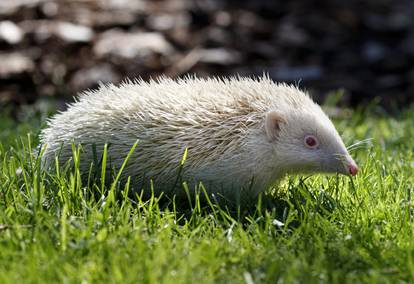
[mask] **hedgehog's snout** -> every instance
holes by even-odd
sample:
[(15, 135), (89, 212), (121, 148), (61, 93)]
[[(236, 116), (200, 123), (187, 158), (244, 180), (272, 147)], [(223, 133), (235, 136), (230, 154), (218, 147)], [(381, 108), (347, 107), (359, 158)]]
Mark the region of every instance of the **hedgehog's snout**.
[(345, 154), (334, 154), (335, 159), (339, 162), (334, 163), (336, 164), (336, 173), (340, 173), (345, 175), (354, 176), (358, 173), (359, 169), (356, 163), (351, 156), (347, 153)]
[(348, 167), (348, 171), (351, 176), (355, 176), (358, 172), (359, 169), (358, 168), (356, 164), (355, 165), (355, 161), (353, 164), (349, 164)]
[(347, 175), (354, 176), (358, 173), (359, 169), (355, 161), (348, 155), (345, 159), (344, 164), (345, 170)]

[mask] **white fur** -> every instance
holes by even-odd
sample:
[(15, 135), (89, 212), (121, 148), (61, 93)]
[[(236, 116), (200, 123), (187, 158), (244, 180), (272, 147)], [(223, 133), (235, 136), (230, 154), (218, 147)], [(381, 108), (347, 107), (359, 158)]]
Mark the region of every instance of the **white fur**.
[[(287, 173), (314, 172), (334, 172), (347, 173), (343, 163), (353, 162), (332, 123), (320, 108), (304, 93), (295, 87), (276, 83), (266, 77), (257, 79), (245, 78), (218, 78), (202, 79), (190, 77), (177, 80), (162, 78), (156, 81), (128, 81), (119, 86), (112, 85), (101, 86), (99, 90), (85, 92), (66, 111), (56, 115), (48, 123), (48, 127), (41, 132), (41, 143), (48, 145), (44, 157), (47, 166), (53, 163), (56, 154), (60, 151), (59, 162), (66, 162), (72, 155), (71, 143), (82, 144), (84, 150), (81, 156), (81, 170), (86, 171), (93, 160), (91, 144), (95, 144), (99, 156), (106, 143), (110, 143), (109, 155), (112, 166), (119, 168), (134, 142), (139, 139), (138, 147), (124, 170), (124, 176), (134, 177), (135, 189), (148, 185), (147, 180), (153, 179), (156, 192), (172, 190), (176, 180), (177, 170), (185, 148), (188, 148), (188, 156), (184, 169), (184, 178), (190, 182), (190, 187), (201, 180), (211, 193), (220, 192), (232, 198), (242, 187), (248, 188), (250, 194), (256, 195), (276, 182)], [(273, 140), (266, 131), (266, 122), (266, 115), (273, 111), (283, 118), (279, 124)], [(303, 137), (307, 134), (314, 134), (320, 141), (321, 149), (311, 150), (304, 146)], [(343, 157), (339, 161), (336, 155)]]

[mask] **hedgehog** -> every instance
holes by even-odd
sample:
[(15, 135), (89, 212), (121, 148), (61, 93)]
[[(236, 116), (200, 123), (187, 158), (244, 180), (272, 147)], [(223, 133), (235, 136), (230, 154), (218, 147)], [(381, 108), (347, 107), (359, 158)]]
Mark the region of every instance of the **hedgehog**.
[[(352, 176), (357, 174), (358, 168), (331, 121), (318, 104), (313, 101), (308, 94), (291, 85), (276, 82), (265, 75), (257, 78), (243, 77), (226, 78), (216, 77), (203, 79), (195, 76), (178, 79), (164, 77), (147, 81), (140, 79), (128, 80), (119, 85), (102, 85), (97, 89), (83, 92), (67, 109), (48, 120), (47, 126), (40, 134), (41, 144), (46, 146), (42, 157), (45, 167), (51, 169), (55, 162), (64, 163), (70, 160), (73, 154), (72, 145), (82, 145), (80, 164), (81, 172), (86, 174), (96, 159), (96, 155), (102, 155), (105, 144), (109, 145), (107, 152), (108, 162), (114, 169), (119, 169), (136, 141), (138, 145), (122, 171), (121, 181), (125, 182), (129, 177), (131, 187), (134, 192), (151, 190), (158, 195), (162, 193), (180, 195), (184, 193), (181, 183), (186, 182), (189, 190), (202, 184), (208, 194), (220, 195), (229, 200), (243, 196), (247, 198), (256, 197), (267, 189), (276, 186), (284, 176), (289, 174), (336, 173)], [(184, 152), (187, 157), (182, 165)], [(178, 172), (181, 177), (177, 183)]]

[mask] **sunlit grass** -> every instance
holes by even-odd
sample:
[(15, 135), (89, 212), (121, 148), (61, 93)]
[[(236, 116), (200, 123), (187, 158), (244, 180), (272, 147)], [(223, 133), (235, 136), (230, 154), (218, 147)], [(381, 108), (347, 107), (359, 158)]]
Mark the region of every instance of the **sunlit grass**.
[(148, 200), (129, 197), (129, 184), (108, 183), (99, 179), (85, 184), (78, 167), (79, 149), (74, 147), (74, 167), (62, 165), (50, 175), (41, 169), (36, 139), (41, 119), (33, 118), (16, 123), (5, 116), (0, 118), (0, 283), (50, 282), (87, 283), (289, 283), (331, 283), (374, 282), (385, 283), (412, 282), (414, 278), (413, 192), (414, 188), (414, 110), (410, 109), (394, 117), (373, 111), (357, 111), (334, 122), (347, 142), (352, 143), (367, 139), (372, 139), (356, 147), (353, 154), (362, 171), (354, 178), (331, 176), (292, 177), (286, 179), (279, 188), (270, 190), (254, 207), (239, 211), (233, 211), (212, 201), (202, 202), (195, 196), (186, 205), (163, 197), (154, 196)]

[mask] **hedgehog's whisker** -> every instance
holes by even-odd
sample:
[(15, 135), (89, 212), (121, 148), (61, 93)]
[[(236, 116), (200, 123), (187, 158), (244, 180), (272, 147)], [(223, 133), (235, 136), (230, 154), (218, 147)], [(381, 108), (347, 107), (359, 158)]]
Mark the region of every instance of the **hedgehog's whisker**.
[(333, 155), (335, 159), (339, 160), (340, 161), (344, 162), (346, 158), (346, 155), (344, 154), (337, 153)]
[(347, 147), (347, 150), (350, 151), (350, 152), (363, 147), (365, 145), (373, 145), (369, 142), (371, 142), (372, 138), (368, 138), (360, 141), (358, 141), (351, 145)]

